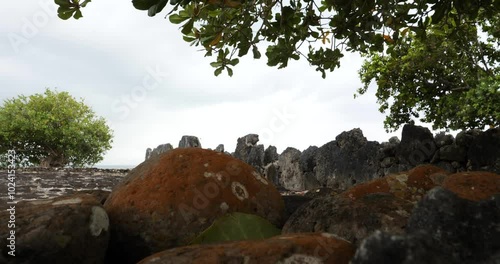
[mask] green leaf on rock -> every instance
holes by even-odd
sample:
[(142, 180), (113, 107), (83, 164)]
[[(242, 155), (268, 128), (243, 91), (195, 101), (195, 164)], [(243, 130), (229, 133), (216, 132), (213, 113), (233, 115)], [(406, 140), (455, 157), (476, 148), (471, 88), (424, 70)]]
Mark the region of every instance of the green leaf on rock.
[(263, 239), (272, 237), (281, 234), (281, 230), (277, 228), (265, 219), (259, 216), (237, 212), (227, 214), (215, 220), (213, 224), (205, 230), (190, 243), (193, 244), (205, 244), (228, 241), (232, 241), (256, 239)]

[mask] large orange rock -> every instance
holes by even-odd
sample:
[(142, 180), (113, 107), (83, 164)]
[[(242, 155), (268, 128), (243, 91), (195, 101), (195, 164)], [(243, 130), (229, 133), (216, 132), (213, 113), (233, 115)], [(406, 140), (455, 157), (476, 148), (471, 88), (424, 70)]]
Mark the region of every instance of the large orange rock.
[(321, 263), (338, 264), (347, 264), (354, 255), (355, 249), (351, 243), (328, 233), (305, 233), (303, 234), (296, 234), (282, 235), (263, 240), (257, 240), (241, 241), (217, 244), (205, 245), (196, 245), (176, 248), (164, 251), (153, 255), (142, 260), (139, 264), (182, 264), (201, 263), (208, 264), (231, 263), (265, 264), (286, 263), (304, 263), (317, 264)]
[(474, 201), (478, 201), (488, 199), (495, 194), (500, 193), (500, 175), (491, 172), (479, 171), (473, 171), (469, 172), (462, 172), (450, 175), (444, 181), (442, 186), (447, 189), (453, 192), (462, 198)]
[(440, 185), (449, 173), (441, 168), (431, 165), (420, 165), (408, 171), (390, 175), (357, 185), (352, 187), (341, 194), (342, 196), (354, 200), (359, 199), (367, 194), (380, 193), (389, 193), (395, 195), (396, 197), (410, 201), (414, 203), (418, 202), (428, 190)]
[(250, 165), (223, 153), (197, 148), (177, 149), (147, 160), (129, 172), (128, 176), (114, 189), (106, 201), (104, 206), (110, 217), (111, 233), (110, 249), (108, 253), (109, 258), (120, 263), (133, 263), (153, 253), (188, 243), (211, 224), (215, 219), (229, 212), (241, 212), (259, 215), (277, 226), (283, 225), (284, 203), (279, 193), (274, 186), (253, 169)]

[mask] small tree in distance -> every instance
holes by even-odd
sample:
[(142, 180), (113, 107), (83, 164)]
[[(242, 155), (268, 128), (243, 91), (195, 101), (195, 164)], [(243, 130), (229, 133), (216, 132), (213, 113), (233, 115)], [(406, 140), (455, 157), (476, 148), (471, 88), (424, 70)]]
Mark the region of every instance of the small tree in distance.
[(44, 167), (60, 167), (67, 166), (80, 167), (86, 165), (92, 165), (102, 160), (105, 152), (111, 148), (112, 138), (112, 131), (106, 124), (104, 118), (96, 116), (94, 112), (82, 101), (77, 101), (67, 92), (59, 92), (46, 89), (43, 94), (35, 94), (28, 97), (20, 94), (17, 98), (7, 99), (0, 107), (0, 150), (4, 154), (10, 149), (16, 150), (19, 160), (25, 160), (32, 164)]

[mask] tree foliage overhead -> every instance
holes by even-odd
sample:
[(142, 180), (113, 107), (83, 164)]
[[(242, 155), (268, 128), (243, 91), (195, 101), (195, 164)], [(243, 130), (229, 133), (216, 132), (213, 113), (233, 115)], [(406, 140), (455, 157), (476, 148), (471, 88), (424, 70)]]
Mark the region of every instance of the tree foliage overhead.
[[(340, 66), (340, 60), (346, 52), (358, 52), (367, 58), (359, 73), (364, 86), (358, 90), (359, 95), (365, 93), (371, 81), (377, 81), (377, 96), (381, 111), (389, 111), (385, 124), (386, 129), (393, 130), (412, 119), (423, 115), (422, 121), (433, 123), (435, 129), (440, 128), (462, 129), (467, 128), (482, 128), (486, 125), (498, 126), (500, 121), (498, 104), (499, 86), (500, 0), (412, 0), (250, 0), (131, 0), (137, 10), (146, 10), (149, 16), (154, 16), (163, 11), (169, 3), (172, 7), (167, 15), (171, 23), (180, 25), (183, 39), (192, 45), (203, 47), (206, 56), (213, 56), (216, 60), (210, 64), (215, 68), (215, 76), (226, 70), (230, 77), (233, 73), (232, 67), (239, 63), (239, 58), (250, 54), (258, 60), (265, 53), (268, 65), (283, 68), (292, 60), (303, 58), (325, 78), (326, 73)], [(65, 7), (73, 3), (73, 8), (80, 9), (79, 0), (56, 0), (56, 3), (66, 2)]]
[(68, 165), (75, 166), (92, 165), (102, 160), (102, 155), (111, 148), (112, 132), (103, 118), (98, 118), (92, 110), (83, 101), (77, 101), (66, 92), (58, 92), (48, 89), (42, 94), (35, 94), (28, 97), (23, 95), (16, 98), (5, 100), (0, 109), (0, 151), (4, 153), (8, 150), (15, 150), (21, 159), (27, 159), (30, 163), (47, 167), (58, 167)]

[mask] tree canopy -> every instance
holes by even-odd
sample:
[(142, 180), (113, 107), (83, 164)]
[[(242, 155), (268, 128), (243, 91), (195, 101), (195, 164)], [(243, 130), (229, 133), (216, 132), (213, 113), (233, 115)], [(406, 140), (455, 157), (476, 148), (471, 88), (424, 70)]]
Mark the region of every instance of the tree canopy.
[(111, 148), (112, 132), (102, 117), (98, 117), (83, 101), (77, 101), (66, 92), (59, 92), (46, 89), (45, 93), (28, 96), (21, 95), (16, 98), (5, 100), (0, 109), (0, 151), (5, 154), (9, 150), (15, 150), (20, 160), (26, 159), (29, 163), (46, 167), (59, 167), (69, 165), (76, 167), (88, 164), (92, 165), (102, 160), (102, 155)]
[[(258, 60), (265, 53), (268, 65), (283, 68), (292, 60), (303, 58), (325, 78), (326, 73), (340, 66), (340, 60), (346, 52), (359, 52), (367, 59), (359, 73), (364, 86), (358, 90), (359, 95), (365, 93), (371, 81), (375, 80), (378, 86), (377, 96), (381, 111), (390, 110), (384, 125), (388, 130), (396, 129), (413, 117), (425, 116), (421, 121), (432, 122), (435, 128), (482, 128), (486, 125), (499, 126), (498, 109), (499, 84), (500, 0), (479, 0), (475, 1), (453, 0), (372, 0), (209, 0), (131, 0), (137, 10), (146, 10), (149, 16), (160, 14), (169, 3), (172, 7), (167, 15), (171, 23), (180, 25), (183, 39), (192, 45), (203, 47), (206, 56), (212, 56), (216, 59), (211, 64), (217, 76), (225, 70), (232, 77), (232, 67), (239, 63), (239, 58), (251, 54)], [(81, 18), (80, 7), (84, 7), (90, 0), (81, 3), (77, 0), (54, 0), (59, 6), (58, 14), (62, 19)]]

